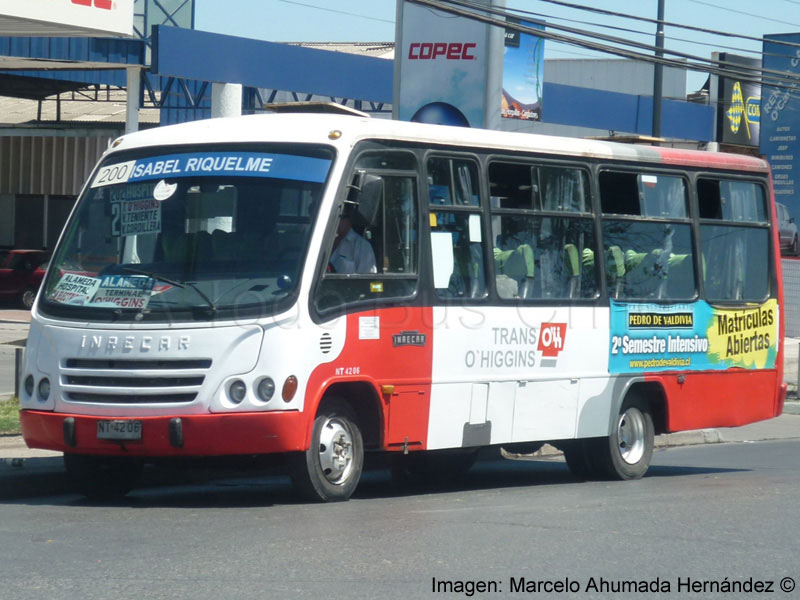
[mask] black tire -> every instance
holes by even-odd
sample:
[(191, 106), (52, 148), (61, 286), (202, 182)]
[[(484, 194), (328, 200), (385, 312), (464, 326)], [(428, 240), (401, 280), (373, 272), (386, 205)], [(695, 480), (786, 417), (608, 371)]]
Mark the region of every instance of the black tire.
[(293, 457), (290, 472), (296, 491), (307, 500), (319, 502), (343, 501), (349, 499), (355, 490), (359, 482), (364, 462), (364, 452), (362, 436), (351, 408), (343, 399), (332, 398), (324, 402), (319, 410), (314, 422), (309, 450)]
[(64, 463), (69, 480), (74, 484), (78, 492), (90, 499), (97, 500), (111, 500), (123, 497), (135, 487), (142, 473), (142, 465), (139, 461), (123, 458), (94, 456), (66, 453), (64, 457)]
[(796, 256), (796, 255), (800, 254), (800, 240), (796, 234), (793, 239), (793, 240), (789, 249), (789, 253)]
[(21, 293), (20, 298), (20, 303), (23, 308), (27, 310), (31, 309), (35, 300), (36, 295), (37, 291), (35, 289), (28, 287)]
[(623, 403), (611, 434), (608, 438), (602, 438), (595, 456), (599, 466), (608, 478), (623, 480), (637, 479), (642, 477), (649, 467), (654, 447), (654, 428), (649, 405), (646, 401), (638, 396), (629, 396)]

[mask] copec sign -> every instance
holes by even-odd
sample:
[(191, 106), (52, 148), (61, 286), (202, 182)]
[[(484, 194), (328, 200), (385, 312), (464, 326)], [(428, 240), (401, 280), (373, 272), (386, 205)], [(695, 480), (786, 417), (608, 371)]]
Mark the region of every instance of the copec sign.
[(463, 43), (459, 42), (427, 42), (421, 43), (418, 42), (410, 44), (408, 58), (410, 60), (434, 60), (441, 58), (448, 60), (476, 60), (474, 53), (477, 44), (470, 42)]

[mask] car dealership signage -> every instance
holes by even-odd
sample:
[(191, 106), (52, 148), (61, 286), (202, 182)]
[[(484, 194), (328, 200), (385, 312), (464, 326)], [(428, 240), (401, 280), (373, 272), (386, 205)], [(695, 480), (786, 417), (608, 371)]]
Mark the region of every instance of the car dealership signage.
[(37, 34), (67, 36), (71, 35), (126, 36), (133, 36), (133, 10), (134, 0), (26, 0), (17, 2), (5, 1), (0, 3), (0, 18), (3, 35), (21, 35), (28, 36)]

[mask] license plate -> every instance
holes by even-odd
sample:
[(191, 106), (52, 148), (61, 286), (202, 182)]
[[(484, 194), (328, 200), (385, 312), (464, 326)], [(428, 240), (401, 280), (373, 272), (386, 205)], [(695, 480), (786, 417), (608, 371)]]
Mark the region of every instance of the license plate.
[(97, 435), (98, 439), (111, 440), (140, 440), (142, 436), (142, 422), (137, 420), (102, 420), (97, 422)]

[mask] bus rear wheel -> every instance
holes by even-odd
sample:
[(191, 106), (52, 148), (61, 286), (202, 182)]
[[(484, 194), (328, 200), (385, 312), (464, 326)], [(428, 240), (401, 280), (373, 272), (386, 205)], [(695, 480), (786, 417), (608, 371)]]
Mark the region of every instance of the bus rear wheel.
[(569, 469), (578, 479), (612, 479), (625, 480), (641, 478), (649, 467), (654, 447), (654, 426), (648, 404), (638, 396), (630, 396), (623, 404), (617, 417), (613, 431), (608, 437), (571, 440), (566, 442), (561, 446)]
[(347, 500), (356, 489), (362, 472), (364, 460), (363, 440), (354, 415), (348, 404), (340, 399), (330, 399), (320, 409), (314, 421), (311, 443), (308, 450), (296, 457), (291, 469), (291, 476), (296, 490), (307, 500), (319, 502), (342, 501)]
[(641, 478), (646, 472), (649, 467), (654, 447), (654, 427), (648, 403), (636, 395), (625, 400), (620, 410), (615, 427), (610, 436), (603, 439), (598, 458), (608, 477), (614, 479), (626, 480)]

